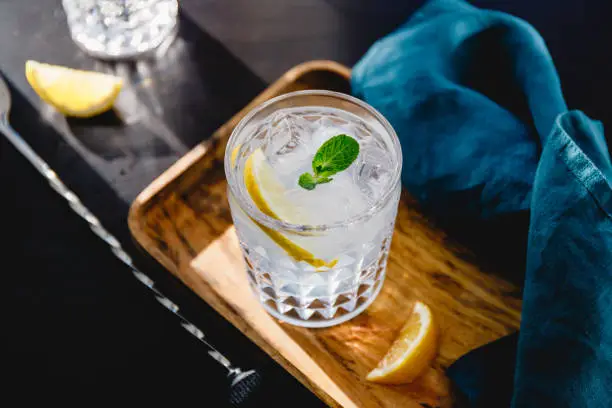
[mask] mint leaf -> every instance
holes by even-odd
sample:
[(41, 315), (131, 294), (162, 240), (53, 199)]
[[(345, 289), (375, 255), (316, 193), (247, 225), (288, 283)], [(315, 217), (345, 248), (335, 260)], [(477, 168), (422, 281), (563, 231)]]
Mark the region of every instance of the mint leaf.
[(314, 189), (317, 183), (317, 182), (310, 173), (305, 173), (300, 176), (298, 183), (301, 187), (305, 189), (310, 190)]
[(313, 159), (312, 166), (315, 175), (326, 177), (330, 176), (346, 169), (350, 166), (357, 157), (359, 153), (359, 143), (353, 138), (344, 134), (333, 137), (326, 141), (318, 150)]
[(326, 141), (318, 150), (313, 159), (312, 164), (314, 175), (307, 173), (303, 173), (300, 177), (298, 183), (300, 186), (308, 190), (313, 190), (317, 184), (330, 183), (333, 179), (330, 177), (346, 169), (355, 161), (359, 153), (359, 143), (353, 138), (344, 134), (340, 134), (333, 137)]

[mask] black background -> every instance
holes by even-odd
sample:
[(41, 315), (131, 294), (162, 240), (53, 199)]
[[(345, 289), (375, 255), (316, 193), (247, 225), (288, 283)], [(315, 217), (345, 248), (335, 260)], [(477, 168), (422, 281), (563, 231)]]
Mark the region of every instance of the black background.
[[(391, 31), (423, 2), (411, 0), (182, 0), (179, 37), (161, 59), (112, 65), (94, 61), (79, 51), (69, 39), (60, 1), (0, 0), (0, 68), (11, 87), (14, 100), (11, 121), (22, 135), (134, 255), (138, 263), (229, 358), (241, 368), (256, 368), (263, 376), (263, 385), (252, 406), (321, 406), (321, 402), (191, 292), (152, 261), (133, 244), (126, 226), (127, 209), (135, 195), (188, 149), (203, 140), (270, 83), (295, 64), (312, 59), (333, 59), (352, 66), (375, 39)], [(206, 349), (180, 327), (175, 317), (162, 308), (105, 246), (4, 139), (0, 139), (0, 200), (3, 210), (2, 246), (5, 299), (3, 338), (8, 340), (3, 361), (5, 398), (14, 392), (21, 400), (6, 406), (29, 406), (32, 400), (86, 405), (131, 400), (138, 406), (159, 405), (162, 401), (185, 407), (189, 403), (207, 407), (227, 407), (227, 384), (224, 371), (206, 355)], [(609, 128), (612, 123), (611, 34), (608, 0), (485, 0), (473, 2), (480, 6), (511, 12), (531, 22), (545, 38), (559, 71), (568, 104), (602, 121)], [(26, 59), (116, 72), (128, 79), (130, 99), (121, 113), (129, 126), (108, 115), (89, 121), (67, 121), (45, 108), (24, 80), (23, 67)]]

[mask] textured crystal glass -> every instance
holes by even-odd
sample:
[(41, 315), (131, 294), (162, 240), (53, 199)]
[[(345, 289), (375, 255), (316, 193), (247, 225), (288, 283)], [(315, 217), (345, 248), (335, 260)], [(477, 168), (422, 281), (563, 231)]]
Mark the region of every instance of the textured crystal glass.
[[(267, 311), (278, 319), (292, 324), (309, 327), (325, 327), (341, 323), (359, 314), (373, 301), (382, 287), (400, 194), (401, 152), (396, 134), (386, 119), (366, 103), (347, 95), (328, 91), (301, 91), (279, 96), (254, 109), (238, 124), (229, 140), (225, 156), (225, 167), (231, 211), (245, 261), (249, 280), (253, 290)], [(360, 146), (359, 156), (348, 169), (335, 175), (331, 182), (319, 185), (310, 192), (296, 184), (300, 173), (311, 168), (312, 158), (322, 143), (337, 134), (346, 134), (357, 140)], [(277, 187), (267, 195), (275, 201), (269, 207), (288, 218), (301, 220), (305, 223), (294, 223), (265, 213), (245, 183), (249, 159), (257, 158), (268, 171), (262, 171), (260, 191)]]
[(131, 58), (151, 52), (166, 40), (170, 41), (176, 32), (178, 5), (177, 0), (63, 0), (63, 6), (66, 14), (71, 36), (78, 46), (88, 53), (98, 58), (111, 59)]

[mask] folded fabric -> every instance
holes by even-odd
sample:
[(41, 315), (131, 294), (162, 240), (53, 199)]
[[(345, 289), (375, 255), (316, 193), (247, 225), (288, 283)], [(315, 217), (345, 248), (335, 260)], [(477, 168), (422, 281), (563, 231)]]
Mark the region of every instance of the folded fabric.
[[(490, 219), (496, 215), (531, 210), (523, 302), (523, 317), (518, 341), (502, 341), (467, 354), (448, 371), (473, 406), (500, 406), (531, 407), (612, 407), (612, 166), (601, 125), (579, 112), (567, 112), (555, 67), (539, 34), (524, 21), (502, 13), (477, 9), (461, 0), (432, 0), (395, 32), (375, 44), (354, 68), (352, 81), (353, 93), (370, 103), (389, 119), (400, 137), (404, 158), (402, 180), (407, 189), (434, 215)], [(515, 368), (514, 376), (497, 372), (505, 366), (491, 363), (512, 355), (516, 343), (516, 363), (504, 365)], [(495, 383), (495, 379), (514, 378), (511, 389)], [(489, 236), (482, 239), (495, 240), (500, 236)], [(506, 356), (494, 355), (501, 350)]]
[(460, 0), (439, 0), (428, 3), (397, 31), (377, 42), (353, 69), (352, 93), (373, 104), (393, 125), (401, 138), (404, 159), (402, 181), (413, 195), (437, 214), (488, 217), (496, 214), (528, 209), (539, 150), (536, 134), (547, 135), (557, 114), (566, 110), (555, 69), (541, 37), (525, 22), (505, 14), (480, 10)]

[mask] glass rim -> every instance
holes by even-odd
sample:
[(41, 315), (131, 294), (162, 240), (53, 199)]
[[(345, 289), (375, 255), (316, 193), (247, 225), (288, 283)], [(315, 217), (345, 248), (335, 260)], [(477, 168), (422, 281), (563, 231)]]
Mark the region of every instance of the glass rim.
[[(238, 124), (234, 129), (227, 143), (224, 158), (224, 168), (226, 177), (231, 193), (237, 200), (240, 207), (255, 221), (274, 230), (282, 230), (296, 233), (313, 232), (323, 232), (338, 229), (365, 222), (381, 211), (392, 197), (400, 181), (402, 166), (402, 151), (396, 132), (386, 118), (374, 108), (365, 102), (350, 95), (339, 92), (324, 90), (305, 90), (286, 93), (270, 99), (251, 110)], [(251, 198), (234, 183), (231, 176), (233, 172), (231, 161), (231, 151), (230, 147), (253, 117), (271, 105), (283, 100), (304, 95), (317, 95), (338, 98), (352, 103), (364, 109), (378, 121), (389, 135), (397, 164), (391, 180), (386, 187), (384, 192), (376, 202), (363, 211), (345, 220), (327, 224), (314, 225), (289, 223), (269, 216), (261, 211), (255, 204)]]

